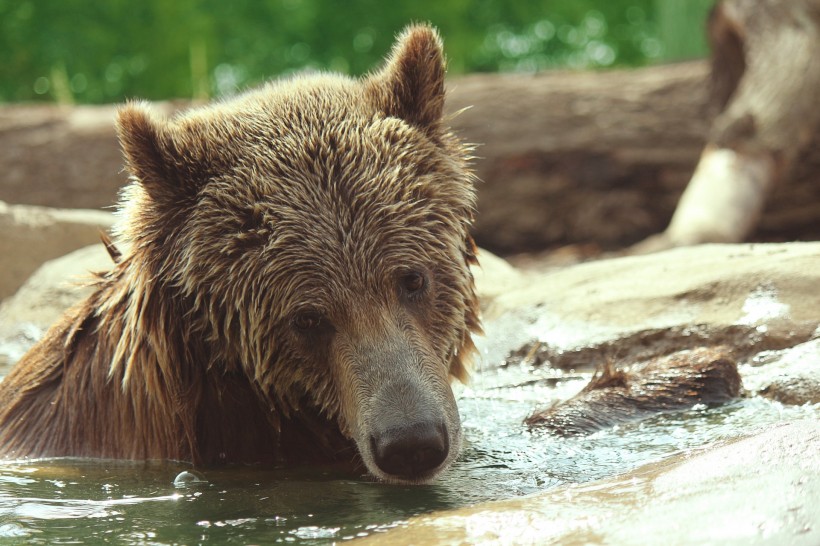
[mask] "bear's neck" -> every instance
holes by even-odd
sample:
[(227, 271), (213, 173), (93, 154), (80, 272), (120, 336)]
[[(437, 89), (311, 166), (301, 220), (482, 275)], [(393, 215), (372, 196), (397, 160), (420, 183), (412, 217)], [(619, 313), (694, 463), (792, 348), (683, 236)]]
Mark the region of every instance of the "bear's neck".
[(0, 385), (0, 453), (9, 456), (75, 456), (136, 459), (167, 459), (189, 461), (201, 466), (225, 463), (272, 463), (289, 461), (350, 459), (353, 453), (351, 443), (343, 438), (336, 423), (325, 418), (309, 406), (290, 411), (288, 418), (258, 391), (238, 366), (210, 360), (213, 352), (186, 320), (185, 308), (144, 281), (126, 283), (121, 270), (104, 278), (86, 302), (70, 311), (24, 357)]

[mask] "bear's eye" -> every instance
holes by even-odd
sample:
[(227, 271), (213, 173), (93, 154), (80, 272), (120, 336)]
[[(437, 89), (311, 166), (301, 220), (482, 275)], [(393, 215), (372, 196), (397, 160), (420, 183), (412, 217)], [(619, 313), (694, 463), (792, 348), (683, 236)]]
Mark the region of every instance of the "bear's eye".
[(407, 294), (411, 295), (420, 293), (426, 287), (426, 279), (423, 273), (416, 271), (411, 271), (402, 275), (401, 280), (401, 286)]
[(318, 311), (304, 311), (295, 315), (292, 320), (293, 325), (298, 331), (307, 332), (318, 329), (323, 324), (323, 317)]

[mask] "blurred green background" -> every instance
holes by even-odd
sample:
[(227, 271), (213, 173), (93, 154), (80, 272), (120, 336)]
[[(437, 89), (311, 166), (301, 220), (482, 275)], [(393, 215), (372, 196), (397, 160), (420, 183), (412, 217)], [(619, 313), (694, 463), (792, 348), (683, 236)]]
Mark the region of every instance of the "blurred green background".
[(0, 0), (0, 102), (51, 101), (62, 103), (94, 103), (119, 102), (131, 96), (152, 99), (213, 97), (230, 94), (272, 77), (307, 68), (362, 74), (378, 64), (401, 28), (411, 21), (430, 21), (439, 28), (445, 40), (451, 74), (504, 71), (532, 72), (552, 68), (598, 68), (634, 66), (707, 55), (703, 25), (714, 0), (419, 0), (393, 3), (377, 0)]

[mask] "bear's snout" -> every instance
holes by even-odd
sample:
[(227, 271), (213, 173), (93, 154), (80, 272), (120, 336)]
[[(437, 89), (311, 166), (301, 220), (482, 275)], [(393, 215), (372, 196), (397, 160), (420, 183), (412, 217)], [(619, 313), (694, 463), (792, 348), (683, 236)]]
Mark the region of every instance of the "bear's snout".
[(446, 424), (428, 421), (413, 424), (409, 426), (397, 427), (373, 433), (369, 439), (375, 463), (382, 471), (391, 476), (411, 480), (422, 478), (434, 471), (447, 459), (449, 452), (449, 439)]
[(366, 351), (372, 357), (359, 360), (358, 372), (355, 377), (366, 382), (344, 385), (343, 392), (369, 395), (343, 398), (353, 402), (347, 405), (351, 422), (355, 423), (352, 435), (365, 465), (373, 475), (389, 483), (428, 483), (448, 467), (457, 456), (461, 445), (461, 426), (455, 399), (448, 383), (434, 374), (431, 367), (415, 366), (412, 352), (400, 352), (390, 355), (392, 377), (384, 384), (379, 383), (386, 376), (366, 363), (376, 360), (371, 351)]

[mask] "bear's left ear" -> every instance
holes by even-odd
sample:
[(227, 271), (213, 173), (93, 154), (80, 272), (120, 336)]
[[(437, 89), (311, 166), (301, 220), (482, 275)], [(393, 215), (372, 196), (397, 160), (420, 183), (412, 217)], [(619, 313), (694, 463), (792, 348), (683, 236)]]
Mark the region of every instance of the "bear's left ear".
[(412, 125), (429, 132), (435, 132), (439, 127), (443, 112), (445, 89), (444, 84), (446, 68), (441, 39), (438, 34), (432, 27), (425, 25), (417, 25), (406, 28), (398, 38), (384, 68), (380, 71), (370, 76), (365, 82), (367, 92), (378, 108), (387, 114), (402, 119)]

